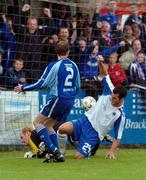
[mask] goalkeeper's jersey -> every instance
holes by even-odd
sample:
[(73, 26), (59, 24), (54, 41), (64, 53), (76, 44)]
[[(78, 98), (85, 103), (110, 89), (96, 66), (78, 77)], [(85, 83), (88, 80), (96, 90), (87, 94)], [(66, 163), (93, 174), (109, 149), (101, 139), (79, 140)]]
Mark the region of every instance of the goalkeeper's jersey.
[(90, 122), (93, 128), (98, 132), (100, 140), (103, 140), (104, 136), (109, 132), (111, 128), (114, 128), (115, 136), (116, 139), (121, 139), (124, 126), (125, 120), (122, 107), (114, 107), (111, 103), (111, 94), (114, 87), (108, 75), (102, 79), (103, 88), (103, 92), (102, 96), (100, 96), (95, 106), (90, 109), (89, 111), (85, 112), (85, 114)]
[(38, 150), (38, 147), (41, 142), (41, 140), (39, 136), (36, 131), (37, 130), (33, 130), (31, 133), (31, 135), (29, 139), (29, 142), (28, 143), (33, 153), (33, 154), (37, 154)]

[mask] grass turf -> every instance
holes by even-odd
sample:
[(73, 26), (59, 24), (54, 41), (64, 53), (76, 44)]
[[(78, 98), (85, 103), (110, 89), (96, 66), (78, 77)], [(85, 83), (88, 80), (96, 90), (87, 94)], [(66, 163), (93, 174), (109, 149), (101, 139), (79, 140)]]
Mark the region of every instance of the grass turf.
[(95, 156), (90, 159), (79, 160), (75, 160), (73, 157), (74, 150), (67, 150), (66, 161), (63, 163), (50, 163), (48, 164), (42, 163), (42, 159), (31, 159), (15, 158), (18, 157), (23, 156), (23, 152), (17, 152), (17, 156), (15, 152), (7, 153), (0, 153), (0, 180), (146, 180), (146, 151), (143, 149), (121, 149), (117, 150), (117, 159), (113, 160), (105, 159), (105, 155), (107, 150), (100, 149)]

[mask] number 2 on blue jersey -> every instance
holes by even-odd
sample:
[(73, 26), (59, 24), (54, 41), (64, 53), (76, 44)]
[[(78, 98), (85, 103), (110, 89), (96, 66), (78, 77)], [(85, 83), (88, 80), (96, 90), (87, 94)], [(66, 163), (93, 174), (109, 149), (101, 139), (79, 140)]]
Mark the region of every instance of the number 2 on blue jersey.
[(69, 80), (72, 80), (74, 75), (74, 72), (72, 68), (70, 67), (66, 67), (66, 71), (70, 72), (70, 74), (68, 74), (65, 80), (65, 84), (63, 85), (68, 86), (72, 86), (72, 82)]

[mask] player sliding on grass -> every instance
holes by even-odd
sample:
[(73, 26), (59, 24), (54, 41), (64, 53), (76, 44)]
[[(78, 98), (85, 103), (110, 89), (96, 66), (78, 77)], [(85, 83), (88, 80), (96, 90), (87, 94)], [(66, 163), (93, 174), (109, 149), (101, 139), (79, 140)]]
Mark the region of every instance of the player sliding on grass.
[[(49, 97), (48, 101), (45, 105), (40, 112), (40, 113), (36, 118), (34, 122), (34, 124), (35, 128), (41, 139), (45, 144), (49, 152), (49, 155), (44, 162), (64, 162), (64, 158), (60, 152), (59, 151), (57, 136), (53, 128), (53, 127), (57, 120), (59, 122), (64, 122), (73, 106), (75, 97), (80, 87), (80, 77), (78, 69), (75, 63), (68, 58), (67, 59), (69, 52), (69, 46), (67, 42), (65, 41), (61, 41), (57, 44), (56, 49), (56, 51), (58, 59), (58, 61), (53, 62), (48, 65), (40, 79), (35, 83), (30, 85), (26, 84), (17, 86), (13, 89), (17, 92), (28, 91), (35, 89), (42, 88), (47, 88), (48, 90)], [(46, 126), (44, 125), (47, 124)], [(48, 132), (49, 129), (49, 134)]]
[(73, 140), (78, 141), (78, 143), (76, 149), (75, 158), (80, 159), (91, 156), (93, 148), (95, 147), (95, 145), (101, 142), (110, 130), (110, 129), (114, 128), (115, 138), (108, 152), (106, 157), (110, 159), (115, 159), (115, 153), (116, 149), (118, 146), (123, 132), (125, 120), (123, 112), (123, 105), (125, 98), (127, 94), (127, 90), (122, 86), (114, 87), (111, 81), (107, 72), (107, 69), (103, 62), (104, 60), (102, 56), (98, 56), (99, 70), (100, 71), (99, 78), (101, 80), (103, 87), (103, 93), (94, 106), (87, 111), (81, 118), (77, 120), (73, 120), (72, 122), (67, 122), (61, 125), (58, 130), (60, 134), (65, 133), (71, 136)]

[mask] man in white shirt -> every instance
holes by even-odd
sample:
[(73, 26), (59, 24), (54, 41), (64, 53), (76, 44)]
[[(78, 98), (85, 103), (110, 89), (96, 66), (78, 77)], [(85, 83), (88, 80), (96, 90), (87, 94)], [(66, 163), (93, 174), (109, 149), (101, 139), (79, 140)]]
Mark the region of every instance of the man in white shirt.
[(106, 157), (110, 159), (115, 159), (115, 152), (120, 142), (122, 135), (124, 127), (125, 119), (123, 111), (123, 105), (125, 98), (127, 94), (127, 90), (122, 86), (114, 87), (111, 81), (107, 72), (107, 69), (103, 62), (104, 60), (102, 56), (98, 56), (98, 61), (99, 65), (100, 73), (98, 78), (101, 80), (103, 87), (103, 94), (99, 98), (95, 105), (86, 112), (85, 113), (80, 119), (67, 122), (61, 125), (58, 130), (60, 134), (66, 133), (67, 134), (72, 136), (73, 140), (78, 142), (76, 149), (75, 158), (80, 159), (87, 157), (90, 157), (91, 155), (92, 150), (96, 144), (101, 142), (109, 131), (113, 128), (114, 128), (115, 138), (108, 152)]

